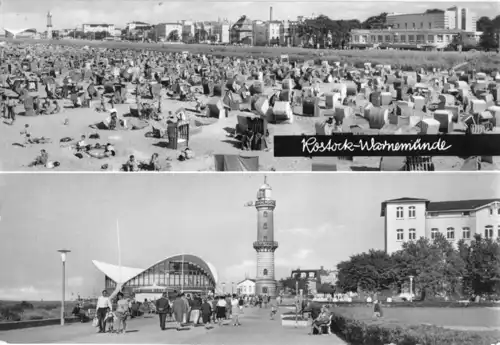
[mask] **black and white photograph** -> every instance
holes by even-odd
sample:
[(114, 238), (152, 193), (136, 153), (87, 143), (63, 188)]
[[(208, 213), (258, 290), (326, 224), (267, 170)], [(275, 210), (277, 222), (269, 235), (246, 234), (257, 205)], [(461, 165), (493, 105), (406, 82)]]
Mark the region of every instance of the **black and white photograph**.
[(308, 157), (277, 157), (273, 156), (274, 138), (283, 135), (388, 134), (429, 135), (436, 134), (477, 135), (497, 135), (500, 122), (500, 6), (498, 1), (442, 2), (375, 1), (323, 2), (240, 2), (141, 0), (1, 0), (0, 6), (0, 105), (2, 120), (0, 124), (0, 168), (5, 171), (307, 171), (458, 171), (499, 170), (499, 157), (486, 154), (437, 157), (420, 152), (418, 157), (339, 157), (316, 161)]
[(0, 340), (11, 343), (255, 344), (437, 344), (490, 345), (500, 340), (498, 296), (500, 252), (500, 175), (483, 173), (395, 174), (274, 174), (267, 176), (259, 174), (193, 174), (149, 175), (97, 174), (8, 174), (1, 177), (0, 266), (3, 281), (0, 290)]

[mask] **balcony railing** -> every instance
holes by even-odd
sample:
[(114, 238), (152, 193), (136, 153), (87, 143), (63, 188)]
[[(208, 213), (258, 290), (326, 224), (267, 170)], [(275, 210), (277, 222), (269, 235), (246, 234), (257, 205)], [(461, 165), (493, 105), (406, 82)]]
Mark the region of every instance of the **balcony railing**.
[(252, 244), (255, 249), (264, 248), (274, 249), (278, 248), (278, 242), (274, 241), (256, 241)]

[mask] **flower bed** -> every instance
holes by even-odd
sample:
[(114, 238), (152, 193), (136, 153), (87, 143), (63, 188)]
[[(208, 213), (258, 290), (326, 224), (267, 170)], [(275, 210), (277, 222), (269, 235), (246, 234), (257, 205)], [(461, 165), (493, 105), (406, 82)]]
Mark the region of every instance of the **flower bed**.
[(334, 312), (331, 327), (332, 331), (351, 345), (384, 345), (393, 343), (399, 345), (433, 345), (437, 344), (442, 345), (489, 345), (498, 342), (498, 337), (488, 332), (471, 332), (451, 330), (436, 326), (428, 325), (396, 325), (389, 322), (384, 323), (384, 319), (377, 319), (372, 321), (360, 320)]

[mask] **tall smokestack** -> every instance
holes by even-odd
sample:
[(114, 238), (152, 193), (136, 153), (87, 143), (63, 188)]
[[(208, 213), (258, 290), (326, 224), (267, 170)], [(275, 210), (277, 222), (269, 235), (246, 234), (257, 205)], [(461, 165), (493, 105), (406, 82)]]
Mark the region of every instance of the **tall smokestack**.
[(271, 5), (270, 10), (270, 21), (273, 21), (273, 8)]

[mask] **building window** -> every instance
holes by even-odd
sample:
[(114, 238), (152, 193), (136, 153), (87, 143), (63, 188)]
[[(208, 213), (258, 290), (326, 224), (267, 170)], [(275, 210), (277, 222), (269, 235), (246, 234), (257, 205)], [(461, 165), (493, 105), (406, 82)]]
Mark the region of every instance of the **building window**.
[(414, 23), (412, 23), (412, 28), (415, 29), (416, 28), (416, 24)]
[(428, 35), (428, 41), (429, 43), (433, 43), (434, 41), (434, 35)]
[(267, 230), (268, 226), (267, 227), (267, 223), (264, 223), (263, 225), (263, 229), (266, 230)]
[(493, 226), (489, 225), (485, 227), (484, 236), (487, 239), (492, 239), (493, 237)]
[(454, 229), (453, 227), (449, 227), (448, 229), (447, 227), (447, 234), (446, 236), (448, 240), (454, 240), (455, 238), (455, 234)]
[(430, 30), (432, 27), (432, 25), (429, 21), (428, 26)]
[(373, 43), (376, 43), (377, 41), (377, 36), (371, 36), (371, 39)]
[(408, 38), (408, 42), (411, 43), (415, 43), (415, 36), (413, 35), (409, 35)]
[(409, 230), (409, 240), (415, 240), (416, 238), (416, 229), (412, 228), (410, 229)]
[(396, 212), (397, 219), (403, 219), (404, 214), (403, 213), (403, 207), (397, 207)]
[(416, 210), (415, 206), (410, 206), (409, 209), (409, 218), (415, 218), (416, 216)]
[(385, 42), (391, 42), (391, 36), (390, 35), (386, 35), (385, 38)]
[(401, 35), (400, 38), (401, 43), (405, 43), (406, 41), (406, 35)]
[(262, 287), (262, 292), (263, 294), (267, 294), (268, 292), (268, 288), (266, 287)]
[(471, 234), (470, 229), (469, 227), (465, 227), (461, 230), (463, 230), (462, 234), (462, 238), (465, 239), (469, 239), (471, 238)]
[(408, 23), (405, 23), (405, 29), (408, 29)]
[(422, 21), (420, 24), (420, 28), (423, 28), (424, 27), (424, 23)]
[(268, 270), (266, 269), (263, 270), (263, 275), (266, 276), (268, 275)]
[(468, 212), (463, 212), (462, 215), (465, 216), (470, 216), (470, 212), (466, 211)]
[(435, 239), (436, 238), (438, 233), (439, 233), (439, 230), (436, 228), (432, 228), (431, 231), (431, 239)]
[(491, 217), (493, 214), (493, 208), (490, 208), (489, 211)]
[(263, 217), (267, 218), (268, 216), (268, 212), (266, 211), (263, 212)]
[(381, 43), (383, 42), (383, 37), (384, 36), (380, 35), (378, 37), (378, 42)]
[(403, 241), (404, 239), (404, 234), (403, 229), (398, 229), (396, 230), (397, 240), (399, 241)]
[(267, 241), (268, 236), (267, 238), (267, 236), (263, 236), (263, 241)]

